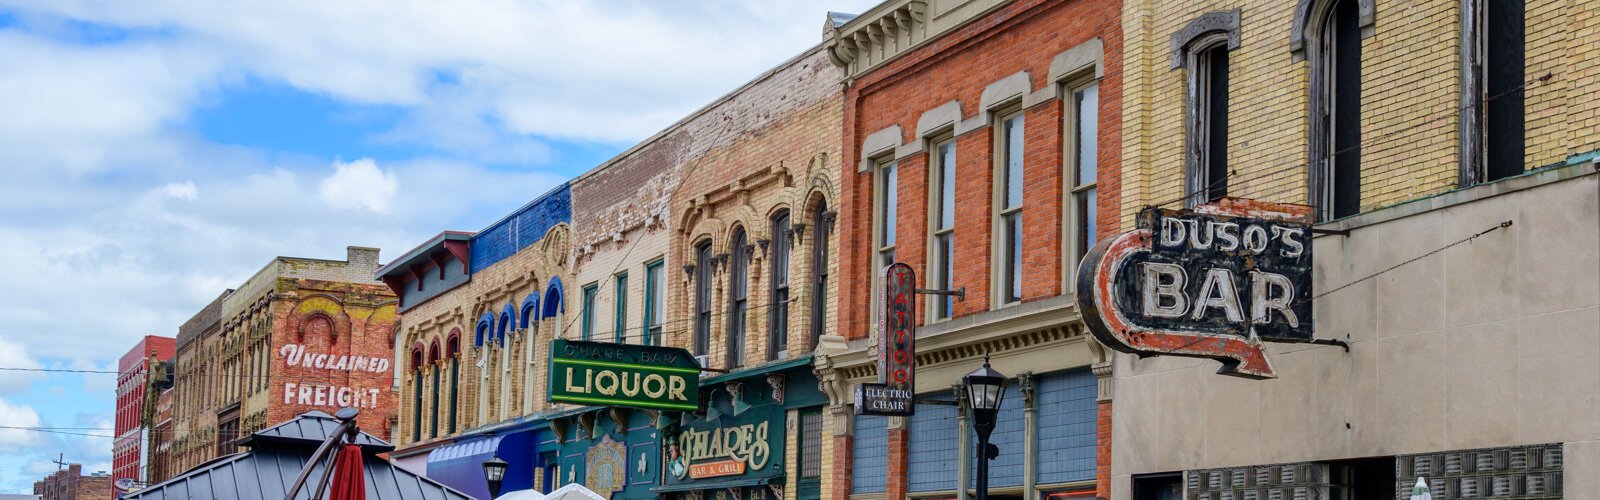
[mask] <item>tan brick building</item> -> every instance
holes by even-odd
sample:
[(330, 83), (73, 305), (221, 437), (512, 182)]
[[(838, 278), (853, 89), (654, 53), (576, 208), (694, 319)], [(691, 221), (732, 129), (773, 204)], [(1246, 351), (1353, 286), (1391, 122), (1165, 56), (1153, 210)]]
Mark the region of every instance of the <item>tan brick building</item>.
[(390, 355), (396, 317), (394, 294), (371, 276), (379, 268), (377, 248), (349, 247), (346, 261), (278, 256), (237, 288), (224, 293), (179, 329), (174, 381), (171, 464), (166, 472), (176, 474), (216, 457), (238, 451), (233, 441), (254, 431), (287, 420), (312, 409), (330, 411), (347, 406), (361, 410), (358, 422), (364, 431), (387, 437), (396, 411), (391, 386), (394, 370)]
[(1182, 1), (1126, 0), (1125, 27), (1121, 218), (1126, 229), (1143, 206), (1179, 208), (1228, 196), (1312, 206), (1317, 219), (1312, 282), (1315, 337), (1348, 342), (1350, 347), (1266, 344), (1277, 378), (1261, 381), (1219, 376), (1215, 360), (1116, 355), (1111, 499), (1297, 497), (1329, 498), (1404, 498), (1423, 476), (1437, 499), (1511, 494), (1519, 498), (1600, 498), (1600, 432), (1592, 423), (1600, 379), (1600, 226), (1594, 158), (1600, 155), (1600, 101), (1593, 90), (1600, 72), (1592, 46), (1600, 33), (1600, 1), (1415, 0)]

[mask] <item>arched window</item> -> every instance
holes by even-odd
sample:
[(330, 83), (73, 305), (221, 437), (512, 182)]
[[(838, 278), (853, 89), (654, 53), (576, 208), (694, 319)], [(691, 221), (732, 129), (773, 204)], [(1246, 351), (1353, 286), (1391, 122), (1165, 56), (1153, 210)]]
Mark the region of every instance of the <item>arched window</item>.
[(454, 434), (457, 429), (457, 407), (459, 398), (460, 342), (460, 329), (452, 329), (446, 344), (446, 356), (449, 367), (449, 397), (447, 403), (447, 408), (446, 430), (447, 434)]
[(441, 345), (436, 337), (430, 348), (428, 364), (432, 368), (431, 379), (430, 427), (429, 437), (438, 437), (439, 419), (440, 387), (440, 368), (439, 363), (441, 356)]
[(1308, 12), (1306, 50), (1311, 67), (1310, 124), (1311, 193), (1318, 220), (1330, 220), (1359, 213), (1361, 204), (1360, 149), (1362, 20), (1360, 0), (1326, 0), (1314, 2)]
[(1187, 68), (1188, 99), (1186, 130), (1186, 192), (1191, 195), (1185, 200), (1187, 208), (1217, 200), (1227, 194), (1227, 158), (1229, 99), (1229, 52), (1239, 46), (1239, 9), (1209, 12), (1198, 16), (1173, 35), (1172, 60), (1174, 69)]
[(524, 329), (529, 328), (531, 323), (537, 323), (539, 311), (539, 293), (535, 291), (529, 294), (523, 301), (520, 308), (520, 321), (519, 326)]
[(546, 319), (555, 317), (560, 313), (564, 313), (563, 294), (564, 292), (562, 284), (558, 277), (551, 277), (550, 282), (545, 291), (544, 301), (542, 314), (540, 319)]
[(793, 233), (788, 210), (783, 210), (773, 217), (771, 225), (771, 246), (770, 271), (769, 324), (768, 361), (780, 358), (787, 349), (789, 316), (790, 280), (789, 265)]
[(811, 275), (812, 279), (811, 330), (812, 349), (814, 349), (821, 336), (825, 334), (828, 302), (827, 289), (829, 274), (828, 265), (832, 218), (824, 201), (820, 200), (815, 204), (812, 215), (813, 229)]
[(423, 365), (423, 349), (420, 342), (412, 348), (410, 368), (413, 373), (412, 380), (413, 387), (412, 410), (411, 421), (412, 425), (411, 434), (413, 441), (418, 441), (422, 439), (421, 431), (423, 396), (423, 382), (421, 369)]
[(695, 324), (695, 334), (693, 342), (693, 353), (698, 356), (708, 354), (710, 339), (712, 300), (711, 296), (712, 282), (712, 268), (711, 242), (707, 240), (701, 242), (695, 247), (694, 290)]
[(515, 310), (513, 306), (509, 303), (504, 306), (499, 318), (497, 333), (497, 339), (501, 347), (505, 346), (506, 338), (516, 319)]
[(748, 307), (748, 293), (749, 263), (751, 251), (747, 235), (743, 228), (735, 229), (730, 249), (732, 259), (728, 285), (730, 305), (726, 334), (727, 360), (727, 367), (734, 368), (742, 366), (744, 362), (744, 348)]
[(475, 327), (475, 347), (482, 347), (487, 339), (488, 341), (492, 327), (493, 321), (493, 316), (486, 313), (481, 316)]

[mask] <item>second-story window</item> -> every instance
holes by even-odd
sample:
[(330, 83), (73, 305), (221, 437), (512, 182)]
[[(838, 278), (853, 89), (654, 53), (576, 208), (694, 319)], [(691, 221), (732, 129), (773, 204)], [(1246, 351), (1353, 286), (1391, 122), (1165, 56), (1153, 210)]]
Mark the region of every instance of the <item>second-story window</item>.
[(898, 194), (898, 169), (893, 161), (881, 165), (879, 169), (877, 198), (879, 202), (877, 208), (878, 220), (876, 224), (877, 232), (877, 258), (873, 268), (873, 276), (877, 276), (882, 268), (895, 262), (895, 256)]
[(1229, 52), (1226, 33), (1217, 33), (1212, 36), (1195, 42), (1189, 56), (1189, 80), (1191, 105), (1189, 110), (1186, 192), (1191, 195), (1186, 200), (1186, 206), (1190, 207), (1214, 201), (1227, 195), (1227, 172)]
[(736, 230), (730, 247), (731, 257), (728, 286), (729, 294), (729, 307), (726, 336), (727, 360), (726, 366), (730, 368), (743, 366), (748, 303), (748, 286), (750, 249), (746, 232), (741, 228)]
[(595, 315), (595, 307), (597, 306), (598, 288), (598, 283), (592, 283), (582, 287), (580, 320), (581, 322), (581, 339), (585, 341), (590, 341), (594, 339)]
[(616, 299), (614, 311), (614, 343), (626, 343), (627, 319), (628, 289), (628, 274), (625, 272), (614, 276)]
[(812, 343), (810, 347), (814, 349), (821, 336), (825, 334), (828, 302), (827, 291), (829, 273), (828, 268), (828, 256), (831, 232), (827, 222), (827, 210), (825, 202), (818, 202), (812, 212), (813, 230), (811, 272), (812, 276), (811, 339)]
[(1316, 27), (1315, 47), (1311, 51), (1312, 79), (1311, 112), (1311, 155), (1313, 170), (1313, 201), (1319, 220), (1331, 220), (1359, 213), (1361, 200), (1360, 158), (1361, 74), (1361, 30), (1357, 0), (1331, 0), (1322, 4), (1326, 10), (1321, 25)]
[(1099, 118), (1098, 83), (1092, 82), (1072, 90), (1070, 117), (1071, 170), (1069, 174), (1069, 192), (1072, 217), (1070, 230), (1072, 234), (1069, 264), (1069, 269), (1073, 269), (1076, 264), (1096, 242), (1097, 222), (1097, 194), (1096, 190), (1098, 157), (1098, 124)]
[(1492, 181), (1520, 174), (1524, 171), (1525, 131), (1524, 85), (1525, 81), (1525, 0), (1466, 0), (1461, 3), (1469, 26), (1463, 26), (1464, 86), (1466, 105), (1462, 118), (1463, 134), (1464, 184)]
[(996, 187), (995, 191), (996, 223), (996, 261), (995, 270), (998, 304), (1003, 305), (1020, 301), (1022, 296), (1022, 219), (1024, 172), (1024, 116), (1019, 112), (1001, 117), (996, 128)]
[(646, 264), (646, 271), (645, 296), (643, 329), (641, 343), (645, 345), (658, 345), (662, 334), (662, 323), (664, 316), (663, 277), (663, 263), (660, 259)]
[[(953, 233), (955, 213), (955, 201), (956, 145), (954, 139), (946, 139), (933, 145), (930, 161), (931, 169), (929, 176), (933, 200), (930, 204), (930, 253), (928, 281), (940, 290), (948, 290), (952, 286), (953, 262)], [(929, 296), (931, 314), (934, 319), (950, 318), (953, 310), (954, 296)]]
[(695, 329), (693, 345), (695, 356), (707, 355), (711, 336), (712, 310), (712, 258), (710, 241), (703, 241), (695, 249), (696, 261), (694, 283)]
[(778, 359), (788, 348), (790, 284), (789, 271), (791, 235), (792, 231), (788, 211), (782, 211), (772, 219), (771, 230), (771, 250), (770, 271), (771, 281), (769, 303), (769, 331), (768, 360)]

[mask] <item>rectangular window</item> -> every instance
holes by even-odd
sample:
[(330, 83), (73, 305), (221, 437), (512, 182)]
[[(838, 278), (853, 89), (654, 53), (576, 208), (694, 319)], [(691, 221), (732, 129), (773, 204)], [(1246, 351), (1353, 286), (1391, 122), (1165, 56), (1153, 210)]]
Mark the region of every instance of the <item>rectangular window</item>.
[(664, 317), (663, 276), (663, 263), (660, 259), (646, 265), (646, 280), (643, 339), (641, 343), (645, 345), (659, 345), (662, 329), (662, 322)]
[(996, 190), (998, 223), (997, 228), (997, 243), (998, 298), (1001, 305), (1019, 302), (1022, 296), (1022, 220), (1024, 173), (1024, 118), (1020, 112), (1001, 119), (997, 137), (999, 158), (997, 186)]
[(592, 341), (594, 332), (594, 317), (598, 291), (598, 283), (593, 283), (582, 287), (581, 306), (581, 338), (585, 341)]
[(1226, 35), (1220, 33), (1209, 39), (1204, 39), (1196, 44), (1210, 44), (1190, 54), (1189, 81), (1194, 102), (1190, 110), (1188, 176), (1186, 206), (1191, 207), (1220, 199), (1227, 194), (1228, 89), (1229, 56)]
[(769, 309), (769, 333), (768, 360), (774, 360), (783, 357), (788, 347), (790, 284), (790, 261), (792, 229), (788, 212), (782, 212), (773, 219), (771, 233), (771, 258), (770, 262), (771, 290)]
[(627, 321), (628, 286), (628, 274), (625, 272), (615, 276), (616, 301), (614, 311), (614, 339), (615, 343), (626, 343)]
[(1073, 244), (1069, 261), (1069, 269), (1075, 269), (1075, 265), (1096, 241), (1097, 227), (1097, 195), (1096, 188), (1098, 159), (1098, 122), (1099, 118), (1098, 83), (1090, 83), (1073, 91), (1070, 128), (1072, 136), (1070, 192), (1073, 217), (1071, 231)]
[(1525, 96), (1523, 89), (1525, 82), (1525, 4), (1523, 0), (1470, 0), (1462, 3), (1472, 25), (1465, 33), (1469, 63), (1464, 67), (1468, 74), (1466, 84), (1473, 100), (1462, 123), (1477, 126), (1465, 134), (1474, 150), (1463, 151), (1469, 162), (1464, 184), (1492, 181), (1521, 174), (1524, 170), (1525, 138)]
[(1167, 473), (1138, 476), (1132, 477), (1132, 499), (1137, 500), (1181, 500), (1183, 496), (1183, 478), (1182, 473)]
[(886, 267), (895, 262), (895, 254), (898, 194), (898, 172), (895, 163), (891, 162), (880, 166), (878, 206), (879, 220), (877, 225), (878, 231), (878, 259), (873, 272), (875, 277), (882, 268)]
[(822, 474), (822, 425), (823, 421), (820, 410), (812, 409), (799, 412), (800, 424), (800, 452), (799, 473), (800, 479), (820, 478)]
[(710, 339), (712, 300), (712, 258), (710, 241), (703, 241), (696, 249), (696, 262), (694, 282), (695, 312), (695, 335), (693, 345), (695, 356), (707, 355)]
[[(940, 290), (952, 289), (953, 259), (953, 229), (955, 214), (955, 177), (956, 169), (955, 140), (949, 139), (935, 144), (930, 162), (933, 169), (929, 176), (933, 184), (932, 189), (933, 201), (931, 205), (933, 212), (930, 217), (931, 231), (929, 274), (930, 282)], [(933, 318), (944, 319), (952, 316), (954, 296), (929, 296)]]

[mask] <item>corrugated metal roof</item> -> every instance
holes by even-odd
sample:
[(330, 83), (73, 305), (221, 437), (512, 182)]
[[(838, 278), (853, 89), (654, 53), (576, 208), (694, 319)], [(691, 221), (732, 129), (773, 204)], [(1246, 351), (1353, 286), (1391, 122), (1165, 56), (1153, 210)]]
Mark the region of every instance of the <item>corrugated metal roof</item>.
[[(339, 428), (339, 421), (333, 416), (321, 411), (314, 410), (305, 413), (295, 419), (255, 432), (240, 444), (253, 445), (265, 442), (296, 442), (309, 443), (313, 448), (323, 442)], [(355, 442), (365, 449), (375, 452), (385, 452), (395, 449), (391, 444), (364, 432), (360, 432)]]
[[(335, 430), (338, 421), (325, 413), (313, 410), (289, 422), (254, 433), (249, 442), (257, 445), (270, 444), (210, 462), (169, 480), (129, 494), (123, 498), (146, 500), (182, 500), (197, 499), (240, 500), (277, 500), (283, 497), (322, 440), (312, 438), (318, 435), (325, 436)], [(392, 448), (389, 444), (362, 432), (357, 441), (362, 445), (366, 496), (370, 500), (424, 499), (429, 500), (472, 500), (471, 496), (400, 468), (375, 454)], [(317, 465), (297, 498), (310, 498), (310, 491), (326, 471), (325, 462)]]

